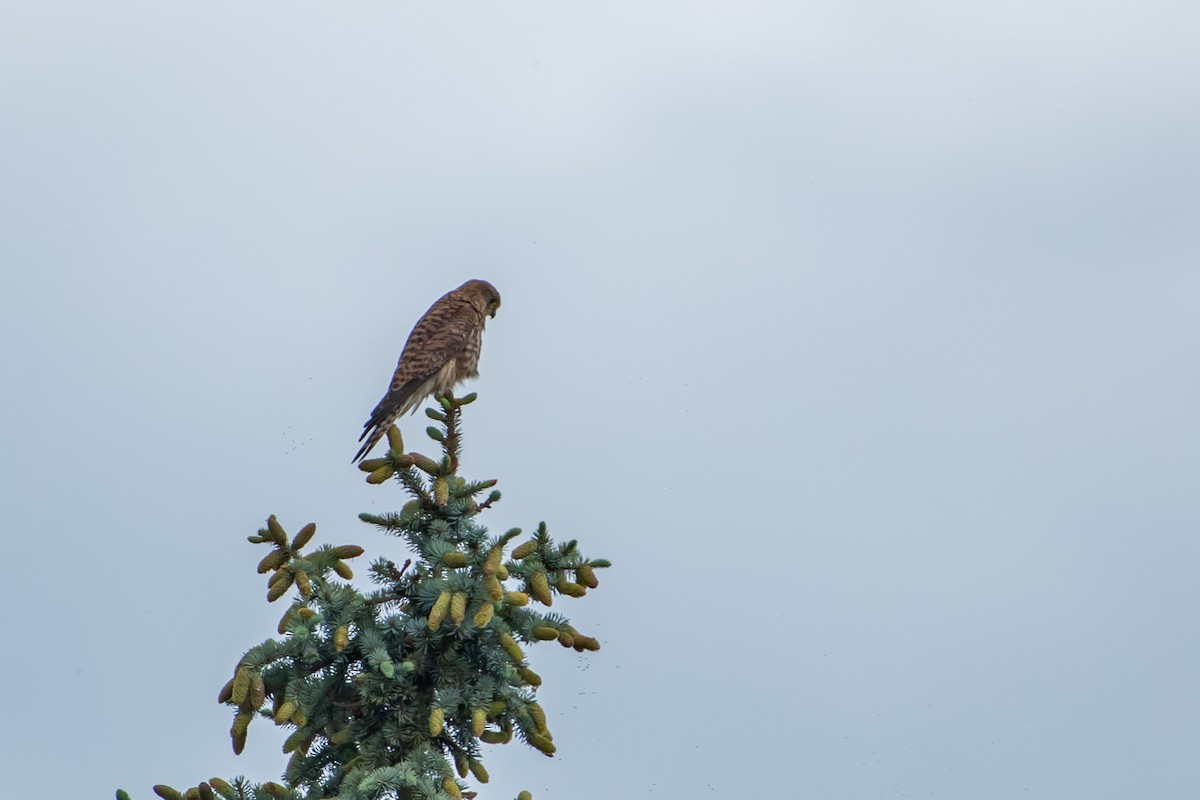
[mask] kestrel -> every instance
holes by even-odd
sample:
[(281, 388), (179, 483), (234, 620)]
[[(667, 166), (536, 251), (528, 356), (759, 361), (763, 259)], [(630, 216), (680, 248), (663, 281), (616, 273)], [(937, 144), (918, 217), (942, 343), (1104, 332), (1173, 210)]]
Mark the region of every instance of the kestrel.
[(495, 287), (484, 280), (471, 280), (437, 300), (415, 325), (404, 346), (388, 390), (370, 415), (359, 441), (366, 440), (354, 458), (357, 463), (371, 450), (397, 418), (415, 409), (430, 395), (449, 393), (456, 385), (469, 378), (476, 377), (481, 345), (481, 337), (488, 317), (494, 317), (500, 305), (500, 297)]

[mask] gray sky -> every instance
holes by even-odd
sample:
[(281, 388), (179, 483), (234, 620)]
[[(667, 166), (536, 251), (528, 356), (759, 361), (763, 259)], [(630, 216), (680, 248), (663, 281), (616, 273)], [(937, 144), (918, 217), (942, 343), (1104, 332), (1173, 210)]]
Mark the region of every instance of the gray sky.
[[(11, 797), (94, 797), (241, 773), (266, 781), (282, 771), (281, 733), (256, 723), (244, 756), (233, 756), (216, 694), (242, 652), (271, 633), (283, 609), (267, 605), (249, 535), (273, 512), (291, 529), (315, 520), (319, 539), (403, 558), (399, 544), (356, 522), (357, 512), (399, 507), (399, 490), (366, 486), (350, 462), (362, 422), (382, 392), (409, 327), (437, 296), (473, 276), (493, 281), (505, 300), (485, 339), (479, 402), (469, 410), (465, 473), (499, 478), (506, 497), (486, 518), (494, 530), (538, 523), (615, 562), (598, 591), (563, 608), (605, 648), (585, 658), (552, 646), (531, 651), (560, 756), (495, 747), (481, 800), (512, 797), (524, 787), (545, 798), (1110, 798), (1191, 796), (1200, 780), (1200, 648), (1196, 643), (1200, 451), (1200, 49), (1200, 6), (1179, 2), (319, 3), (63, 2), (9, 3), (0, 14), (0, 332), (8, 593), (1, 759)], [(424, 422), (404, 425), (414, 445)]]

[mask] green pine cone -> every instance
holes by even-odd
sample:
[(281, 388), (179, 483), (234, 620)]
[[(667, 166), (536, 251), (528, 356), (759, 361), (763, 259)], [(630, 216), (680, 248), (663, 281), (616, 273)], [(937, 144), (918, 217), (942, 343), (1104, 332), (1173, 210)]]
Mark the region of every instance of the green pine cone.
[(530, 592), (534, 599), (547, 606), (551, 606), (553, 601), (549, 586), (547, 574), (541, 570), (534, 572), (530, 579)]
[(532, 795), (529, 791), (523, 790), (517, 795), (517, 800), (532, 800)]
[(364, 472), (370, 473), (388, 464), (388, 460), (384, 458), (375, 458), (361, 461), (358, 465), (359, 469)]
[(440, 507), (444, 506), (448, 503), (449, 495), (449, 489), (447, 480), (443, 477), (438, 476), (434, 482), (434, 496), (435, 504)]
[(333, 563), (333, 571), (345, 580), (351, 580), (353, 577), (353, 572), (349, 565), (343, 561), (339, 560)]
[(442, 558), (442, 564), (449, 568), (459, 568), (466, 567), (470, 563), (468, 555), (457, 551), (453, 551), (445, 554)]
[(232, 795), (234, 790), (230, 784), (221, 778), (215, 777), (209, 779), (209, 783), (215, 790), (223, 795), (227, 794)]
[(281, 525), (277, 520), (275, 515), (271, 515), (267, 521), (269, 537), (280, 546), (286, 545), (287, 541), (287, 537), (286, 533)]
[(557, 639), (559, 635), (558, 630), (552, 627), (544, 626), (539, 626), (532, 629), (533, 636), (537, 639), (544, 641), (549, 641)]
[(249, 698), (252, 709), (257, 710), (264, 704), (266, 695), (265, 683), (261, 674), (256, 671), (253, 675), (251, 681)]
[(473, 624), (478, 628), (485, 628), (490, 622), (494, 614), (494, 607), (490, 602), (484, 601), (480, 606), (473, 619)]
[(218, 704), (224, 704), (230, 702), (232, 698), (234, 683), (235, 685), (235, 679), (231, 678), (221, 689), (218, 696)]
[(496, 573), (501, 564), (503, 556), (503, 548), (498, 544), (488, 552), (483, 569), (483, 575), (492, 575)]
[(249, 694), (252, 676), (249, 667), (242, 665), (236, 671), (231, 693), (231, 697), (234, 703), (239, 706), (243, 704)]
[(386, 432), (386, 436), (389, 444), (389, 450), (399, 454), (404, 452), (404, 445), (401, 433), (397, 426), (391, 425)]
[(515, 607), (522, 607), (528, 604), (529, 600), (529, 595), (523, 592), (506, 592), (503, 598), (506, 603)]
[(477, 708), (472, 711), (472, 731), (475, 736), (479, 736), (484, 732), (486, 725), (486, 719), (487, 715), (485, 709), (481, 708)]
[(280, 705), (273, 718), (276, 725), (283, 725), (290, 721), (296, 709), (296, 705), (292, 700), (287, 700)]
[(542, 678), (537, 673), (525, 666), (520, 666), (516, 669), (519, 675), (527, 684), (536, 688), (542, 684)]
[(503, 586), (495, 575), (486, 575), (483, 580), (484, 586), (489, 597), (493, 600), (502, 600), (505, 595)]
[(431, 737), (436, 737), (440, 735), (444, 727), (445, 717), (445, 709), (438, 707), (432, 709), (429, 718), (429, 731)]
[(465, 614), (468, 600), (466, 593), (462, 592), (454, 592), (450, 604), (450, 616), (456, 627), (461, 626), (465, 618)]
[(481, 783), (488, 783), (489, 779), (489, 774), (481, 762), (474, 760), (470, 760), (469, 765), (471, 771), (475, 778)]
[(461, 790), (452, 776), (446, 776), (443, 780), (442, 786), (445, 793), (455, 800), (462, 800), (462, 794)]
[(205, 782), (201, 782), (197, 787), (200, 800), (215, 800), (215, 795), (213, 789), (209, 783)]
[(547, 719), (544, 711), (538, 703), (534, 702), (528, 705), (528, 710), (539, 732), (544, 733), (547, 731)]
[(594, 589), (598, 587), (598, 580), (593, 569), (590, 565), (583, 565), (576, 570), (576, 574), (578, 582), (590, 589)]
[(533, 554), (537, 550), (538, 543), (536, 539), (530, 539), (520, 545), (511, 552), (511, 557), (515, 560), (522, 560)]
[(371, 472), (366, 478), (366, 482), (373, 485), (377, 485), (386, 481), (395, 474), (395, 466), (389, 463), (385, 463), (384, 465)]
[(156, 785), (152, 787), (152, 791), (164, 800), (183, 800), (183, 795), (178, 790), (166, 785)]
[(356, 545), (341, 545), (331, 549), (331, 554), (339, 559), (348, 559), (357, 557), (363, 554), (365, 551), (363, 547)]
[(468, 758), (461, 751), (455, 750), (453, 755), (457, 772), (460, 778), (465, 778), (469, 771)]
[(587, 590), (583, 585), (562, 579), (556, 582), (555, 587), (560, 592), (569, 596), (578, 598), (584, 596)]
[(306, 545), (312, 538), (316, 531), (316, 524), (310, 522), (303, 527), (296, 535), (293, 540), (292, 545), (292, 550), (298, 550)]
[(516, 641), (507, 633), (502, 633), (497, 637), (500, 645), (514, 662), (520, 664), (524, 659), (524, 654)]
[(439, 596), (431, 610), (428, 619), (428, 627), (432, 630), (437, 630), (449, 609), (452, 596), (450, 590), (444, 590)]
[(262, 574), (277, 569), (284, 564), (289, 557), (288, 552), (281, 548), (275, 548), (260, 561), (257, 567), (257, 573)]
[(349, 624), (342, 624), (334, 631), (333, 641), (335, 652), (341, 653), (345, 649), (349, 642)]

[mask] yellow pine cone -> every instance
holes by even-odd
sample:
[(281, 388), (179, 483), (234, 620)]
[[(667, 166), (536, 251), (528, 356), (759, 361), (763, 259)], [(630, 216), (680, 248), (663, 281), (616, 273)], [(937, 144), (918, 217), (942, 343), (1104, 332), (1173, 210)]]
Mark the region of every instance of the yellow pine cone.
[(533, 732), (527, 732), (527, 738), (529, 743), (547, 756), (552, 756), (556, 751), (555, 745), (547, 738), (541, 734)]
[(496, 576), (500, 581), (507, 580), (509, 576), (509, 572), (507, 568), (504, 564), (500, 564), (497, 569), (495, 573)]
[(267, 594), (267, 598), (268, 602), (273, 602), (283, 596), (291, 587), (295, 579), (294, 574), (290, 571), (285, 572), (281, 569), (279, 574), (283, 572), (283, 577), (275, 582), (271, 585)]
[(306, 599), (312, 596), (312, 588), (311, 581), (307, 573), (302, 570), (295, 570), (295, 581), (302, 598)]
[(511, 553), (511, 557), (515, 560), (521, 560), (526, 558), (531, 555), (536, 551), (538, 543), (536, 539), (531, 539), (516, 547)]
[(335, 652), (341, 653), (349, 643), (349, 628), (348, 624), (342, 624), (336, 629), (334, 635), (333, 640)]
[(479, 628), (483, 628), (487, 626), (491, 620), (494, 614), (494, 607), (490, 602), (484, 601), (480, 606), (473, 619), (474, 625)]
[(523, 790), (518, 795), (516, 800), (532, 800), (532, 795), (529, 791)]
[(310, 608), (304, 607), (306, 608), (300, 608), (298, 612), (299, 617), (303, 620), (307, 620), (317, 615), (316, 611)]
[(486, 743), (497, 744), (502, 744), (507, 742), (511, 739), (511, 735), (500, 731), (494, 731), (486, 730), (479, 736), (480, 740)]
[(292, 550), (298, 550), (306, 545), (312, 538), (316, 531), (316, 524), (311, 522), (307, 524), (297, 533), (292, 542)]
[(557, 639), (559, 635), (558, 630), (552, 627), (544, 626), (539, 626), (534, 628), (532, 632), (535, 638), (544, 641), (549, 641)]
[(528, 604), (529, 600), (529, 595), (523, 592), (506, 592), (504, 595), (504, 601), (508, 604), (515, 607), (522, 607)]
[(483, 570), (483, 575), (493, 575), (501, 565), (503, 554), (503, 549), (501, 545), (496, 545), (487, 553)]
[(218, 697), (218, 704), (224, 704), (230, 702), (232, 698), (234, 684), (236, 679), (232, 678), (220, 689)]
[(598, 587), (598, 581), (593, 569), (590, 565), (584, 565), (575, 570), (578, 582), (590, 589), (594, 589)]
[(387, 458), (375, 458), (361, 461), (358, 465), (359, 469), (364, 472), (370, 473), (389, 463)]
[(553, 601), (549, 588), (548, 577), (544, 571), (540, 570), (534, 572), (530, 579), (530, 592), (535, 600), (547, 606), (551, 606)]
[(469, 771), (468, 758), (462, 753), (456, 750), (453, 755), (457, 773), (461, 778), (465, 778)]
[(282, 747), (283, 753), (298, 752), (304, 752), (307, 748), (305, 741), (309, 735), (309, 732), (302, 729), (298, 729), (287, 737)]
[(472, 713), (472, 731), (475, 736), (479, 736), (484, 732), (486, 725), (486, 711), (482, 708), (475, 708)]
[(366, 478), (366, 482), (373, 485), (377, 485), (386, 481), (395, 474), (395, 468), (391, 463), (386, 463), (370, 473)]
[(301, 729), (307, 725), (307, 717), (302, 708), (298, 708), (292, 715), (292, 723)]
[(239, 733), (244, 735), (254, 715), (253, 711), (241, 711), (236, 715), (230, 732), (235, 735)]
[(455, 800), (462, 800), (462, 795), (461, 790), (452, 776), (446, 776), (443, 781), (443, 788), (446, 794)]
[(529, 713), (535, 724), (538, 731), (544, 734), (547, 730), (547, 719), (544, 711), (538, 703), (534, 702), (529, 704), (528, 709)]
[(445, 717), (445, 709), (438, 707), (432, 709), (429, 718), (429, 729), (431, 737), (436, 737), (440, 735), (444, 727)]
[(585, 595), (587, 590), (583, 585), (562, 579), (556, 582), (555, 587), (562, 593), (572, 597), (581, 597)]
[(436, 477), (434, 483), (434, 499), (437, 506), (444, 506), (448, 503), (449, 495), (449, 488), (447, 480), (443, 477)]
[(391, 425), (386, 432), (389, 445), (389, 450), (399, 453), (403, 453), (404, 449), (404, 445), (401, 433), (397, 426)]
[(252, 676), (249, 667), (243, 665), (238, 668), (236, 672), (232, 688), (231, 697), (234, 703), (240, 706), (244, 703), (249, 693)]
[(273, 719), (276, 725), (285, 725), (291, 718), (296, 709), (296, 705), (292, 700), (287, 700), (281, 704), (279, 708), (276, 712)]
[(152, 787), (152, 791), (164, 800), (183, 800), (183, 795), (177, 790), (169, 786), (163, 785), (156, 785)]
[(287, 537), (286, 533), (281, 525), (277, 520), (275, 515), (271, 515), (267, 521), (269, 536), (271, 539), (281, 546), (287, 544)]
[(455, 551), (444, 554), (442, 558), (442, 564), (449, 568), (459, 568), (466, 567), (469, 563), (469, 559), (466, 553)]
[(277, 627), (277, 632), (281, 635), (285, 634), (290, 623), (297, 618), (298, 610), (298, 606), (294, 604), (283, 614)]
[(463, 592), (455, 592), (452, 596), (450, 607), (450, 615), (452, 620), (456, 626), (460, 626), (464, 622), (468, 596)]
[(488, 575), (484, 577), (483, 582), (488, 595), (493, 600), (501, 600), (504, 596), (504, 589), (502, 585), (495, 575)]
[(255, 672), (251, 680), (250, 691), (250, 702), (252, 709), (256, 710), (260, 708), (265, 701), (266, 693), (264, 681), (260, 672)]
[(521, 678), (529, 685), (535, 687), (539, 687), (542, 683), (542, 678), (535, 672), (527, 667), (521, 666), (516, 669)]
[(503, 700), (495, 700), (488, 705), (487, 712), (488, 717), (496, 717), (503, 713), (507, 707)]
[(283, 565), (290, 555), (283, 548), (275, 548), (260, 561), (257, 567), (257, 573), (263, 574), (276, 569)]
[(352, 545), (343, 545), (332, 548), (330, 552), (334, 556), (339, 559), (347, 559), (356, 557), (362, 555), (365, 551), (362, 546)]
[(233, 788), (229, 783), (222, 779), (217, 777), (212, 777), (208, 782), (216, 791), (224, 794), (229, 793), (229, 794), (233, 793)]
[(197, 787), (199, 799), (202, 800), (215, 800), (215, 795), (210, 784), (206, 782), (201, 782)]
[(344, 744), (346, 742), (350, 739), (352, 731), (352, 725), (348, 725), (328, 737), (331, 744), (338, 745)]
[(518, 664), (524, 660), (524, 655), (518, 643), (514, 640), (512, 636), (506, 633), (501, 633), (498, 637), (499, 643), (512, 660)]
[(351, 580), (353, 577), (353, 572), (349, 565), (343, 561), (339, 560), (333, 563), (333, 571), (345, 580)]
[(480, 761), (470, 760), (469, 765), (471, 771), (475, 778), (481, 783), (488, 783), (489, 779), (488, 773)]
[(437, 630), (445, 616), (449, 608), (452, 596), (450, 590), (444, 590), (439, 596), (431, 610), (428, 619), (428, 627), (432, 630)]

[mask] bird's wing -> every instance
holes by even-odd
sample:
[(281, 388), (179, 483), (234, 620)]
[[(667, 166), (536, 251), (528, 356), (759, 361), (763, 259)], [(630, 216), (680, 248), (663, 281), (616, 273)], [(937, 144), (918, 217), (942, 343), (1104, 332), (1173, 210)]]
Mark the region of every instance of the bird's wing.
[(359, 460), (382, 436), (387, 425), (405, 410), (405, 406), (417, 391), (447, 363), (463, 351), (479, 324), (478, 314), (467, 304), (444, 298), (428, 311), (415, 326), (406, 343), (387, 391), (370, 415), (359, 441), (368, 440), (354, 460)]

